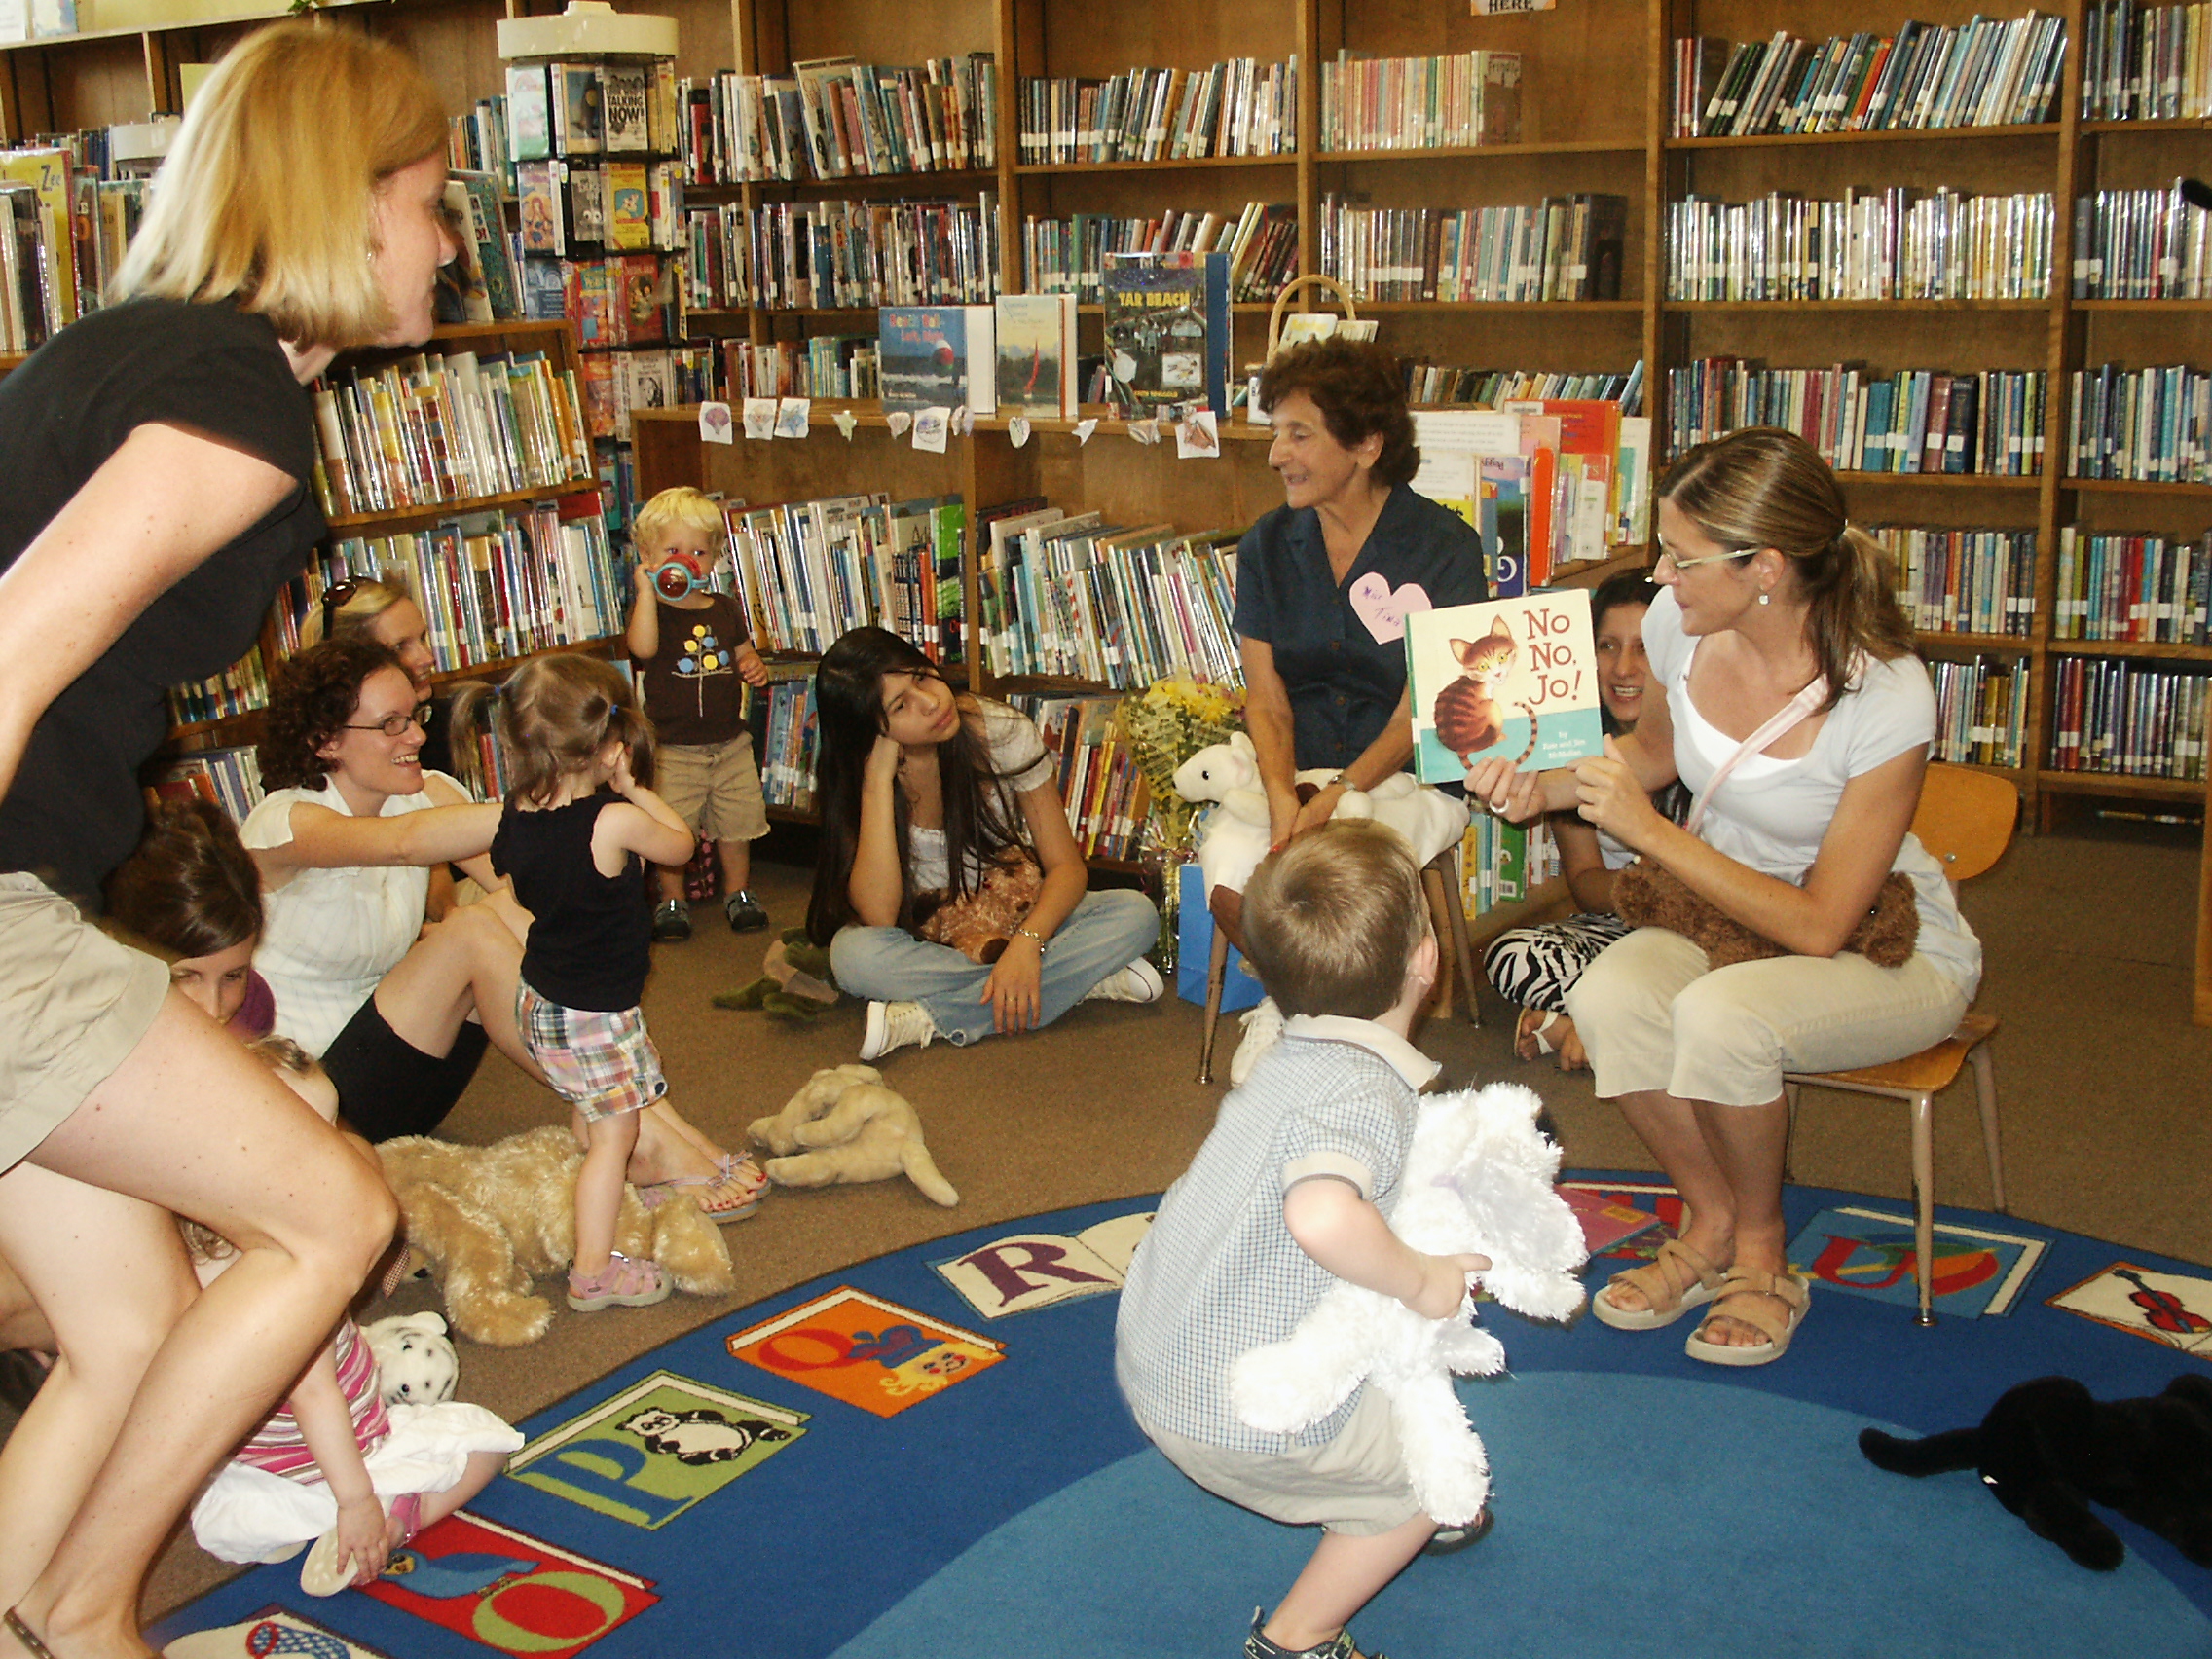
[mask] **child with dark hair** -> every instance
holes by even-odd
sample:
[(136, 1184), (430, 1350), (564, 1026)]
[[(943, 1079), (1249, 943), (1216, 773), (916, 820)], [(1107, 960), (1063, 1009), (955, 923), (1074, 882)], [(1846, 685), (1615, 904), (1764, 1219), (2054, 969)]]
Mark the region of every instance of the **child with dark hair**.
[(252, 968), (252, 956), (264, 927), (259, 872), (228, 816), (210, 802), (198, 800), (164, 804), (153, 816), (138, 849), (108, 880), (108, 914), (123, 929), (169, 959), (170, 982), (216, 1020), (246, 1041), (268, 1036), (274, 1027), (276, 1004), (268, 982)]
[[(1088, 892), (1088, 868), (1073, 836), (1050, 754), (1035, 724), (1012, 708), (954, 690), (923, 651), (887, 630), (866, 626), (846, 632), (820, 660), (816, 682), (820, 733), (817, 796), (823, 820), (807, 933), (830, 950), (837, 984), (869, 1002), (862, 1060), (945, 1036), (957, 1044), (1050, 1024), (1077, 1003), (1089, 998), (1148, 1003), (1161, 997), (1164, 982), (1143, 954), (1157, 940), (1158, 912), (1140, 892)], [(997, 920), (993, 939), (974, 955), (928, 937), (962, 906), (988, 904)]]
[(1432, 1257), (1410, 1249), (1390, 1230), (1420, 1091), (1438, 1072), (1407, 1035), (1438, 969), (1418, 866), (1401, 836), (1369, 821), (1333, 821), (1292, 841), (1264, 860), (1245, 890), (1243, 915), (1248, 956), (1286, 1019), (1282, 1034), (1228, 1097), (1191, 1167), (1168, 1191), (1130, 1265), (1117, 1322), (1117, 1379), (1139, 1425), (1178, 1468), (1211, 1493), (1277, 1521), (1325, 1529), (1310, 1561), (1270, 1618), (1256, 1617), (1243, 1648), (1247, 1659), (1356, 1659), (1346, 1622), (1419, 1553), (1459, 1549), (1487, 1531), (1488, 1518), (1441, 1531), (1416, 1500), (1385, 1395), (1364, 1386), (1328, 1417), (1294, 1434), (1261, 1433), (1238, 1419), (1230, 1403), (1230, 1368), (1243, 1352), (1283, 1339), (1340, 1278), (1396, 1298), (1425, 1317), (1456, 1316), (1470, 1274), (1490, 1266), (1482, 1256)]

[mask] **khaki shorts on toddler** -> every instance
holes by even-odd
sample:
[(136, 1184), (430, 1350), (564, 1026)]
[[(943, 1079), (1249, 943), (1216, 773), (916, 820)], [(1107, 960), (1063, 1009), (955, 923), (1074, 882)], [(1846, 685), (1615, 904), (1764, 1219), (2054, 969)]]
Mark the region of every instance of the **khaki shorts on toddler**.
[(1410, 1484), (1387, 1395), (1367, 1386), (1337, 1437), (1320, 1446), (1294, 1446), (1279, 1454), (1224, 1449), (1139, 1424), (1176, 1468), (1207, 1491), (1261, 1515), (1289, 1525), (1319, 1525), (1329, 1531), (1368, 1537), (1393, 1530), (1422, 1512)]
[(751, 734), (743, 731), (727, 742), (711, 745), (663, 745), (654, 756), (654, 790), (697, 833), (714, 841), (756, 840), (769, 832), (759, 774), (753, 758)]

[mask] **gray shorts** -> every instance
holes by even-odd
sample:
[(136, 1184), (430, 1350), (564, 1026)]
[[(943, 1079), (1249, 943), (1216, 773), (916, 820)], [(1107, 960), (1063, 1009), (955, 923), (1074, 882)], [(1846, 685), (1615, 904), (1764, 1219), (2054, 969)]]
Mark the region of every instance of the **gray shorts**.
[(1366, 1386), (1343, 1429), (1329, 1443), (1273, 1454), (1218, 1448), (1141, 1423), (1146, 1434), (1180, 1471), (1210, 1493), (1269, 1518), (1291, 1525), (1320, 1525), (1328, 1531), (1367, 1537), (1393, 1530), (1422, 1512), (1413, 1493), (1386, 1395)]
[(0, 1028), (9, 1034), (0, 1045), (0, 1172), (13, 1167), (34, 1149), (122, 1064), (150, 1028), (170, 986), (165, 964), (107, 936), (32, 875), (0, 873)]

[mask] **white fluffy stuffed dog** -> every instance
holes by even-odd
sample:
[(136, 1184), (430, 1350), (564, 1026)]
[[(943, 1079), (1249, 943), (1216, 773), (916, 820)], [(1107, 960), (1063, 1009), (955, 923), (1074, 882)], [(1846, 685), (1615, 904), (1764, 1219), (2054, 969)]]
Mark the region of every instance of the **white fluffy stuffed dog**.
[[(1241, 1355), (1232, 1370), (1232, 1402), (1241, 1419), (1262, 1431), (1290, 1433), (1329, 1414), (1365, 1380), (1388, 1396), (1416, 1494), (1428, 1515), (1446, 1527), (1471, 1524), (1484, 1509), (1490, 1486), (1486, 1453), (1451, 1385), (1451, 1375), (1492, 1375), (1505, 1366), (1502, 1346), (1475, 1323), (1471, 1292), (1453, 1319), (1426, 1320), (1391, 1297), (1340, 1281), (1284, 1340)], [(1541, 1100), (1521, 1085), (1496, 1084), (1423, 1100), (1390, 1225), (1405, 1244), (1429, 1255), (1482, 1254), (1494, 1265), (1477, 1277), (1500, 1304), (1531, 1317), (1562, 1321), (1579, 1309), (1584, 1293), (1576, 1273), (1588, 1255), (1578, 1221), (1553, 1188), (1562, 1154), (1534, 1125)]]
[(378, 1364), (380, 1394), (386, 1404), (432, 1405), (452, 1399), (457, 1385), (458, 1360), (445, 1319), (433, 1310), (408, 1315), (392, 1315), (362, 1326), (360, 1331)]

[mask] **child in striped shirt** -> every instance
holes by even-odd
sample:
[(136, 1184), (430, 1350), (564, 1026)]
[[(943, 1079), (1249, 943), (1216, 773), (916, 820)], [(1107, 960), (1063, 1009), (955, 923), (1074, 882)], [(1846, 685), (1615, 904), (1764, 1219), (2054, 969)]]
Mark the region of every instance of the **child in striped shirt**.
[[(330, 1344), (302, 1376), (291, 1395), (216, 1473), (191, 1512), (195, 1536), (206, 1552), (226, 1561), (274, 1563), (288, 1560), (312, 1543), (301, 1572), (302, 1590), (320, 1597), (375, 1580), (393, 1550), (474, 1496), (497, 1475), (524, 1438), (486, 1409), (455, 1401), (426, 1405), (384, 1403), (374, 1356), (350, 1316), (341, 1320)], [(274, 1037), (252, 1046), (326, 1120), (335, 1121), (338, 1095), (327, 1074), (296, 1045)], [(236, 1247), (200, 1224), (180, 1220), (202, 1284), (213, 1281), (236, 1258)], [(364, 1157), (375, 1158), (365, 1143), (356, 1143)]]

